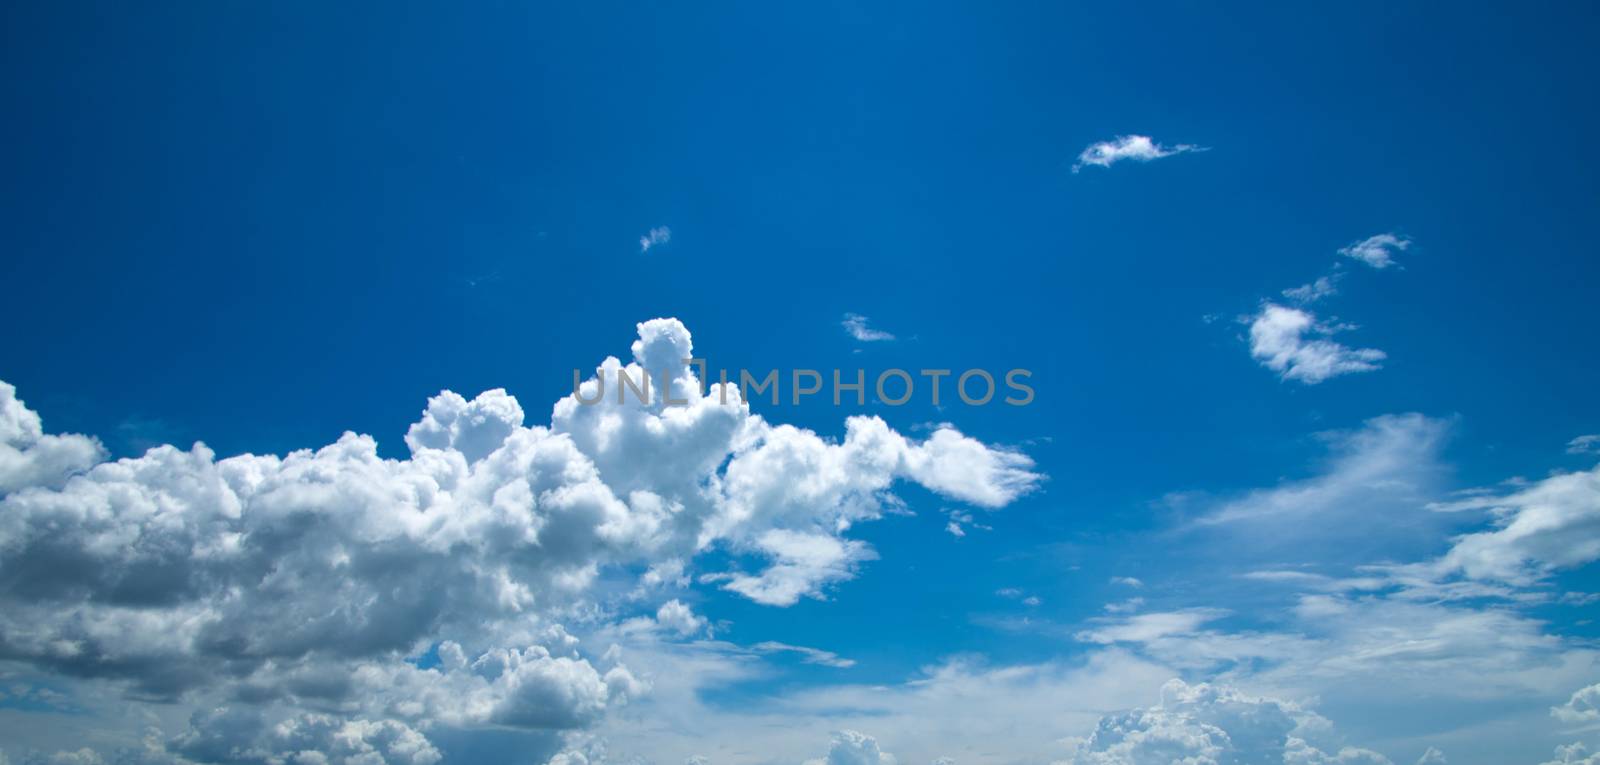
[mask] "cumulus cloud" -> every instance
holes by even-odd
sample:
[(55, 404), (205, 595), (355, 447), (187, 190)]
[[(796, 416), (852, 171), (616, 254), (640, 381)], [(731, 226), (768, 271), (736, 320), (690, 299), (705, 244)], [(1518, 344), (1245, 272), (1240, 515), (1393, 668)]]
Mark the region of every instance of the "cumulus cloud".
[(846, 313), (841, 323), (846, 332), (857, 341), (866, 342), (888, 341), (896, 339), (893, 334), (869, 326), (869, 319), (865, 316), (854, 313)]
[(652, 248), (664, 244), (669, 243), (671, 239), (671, 231), (669, 227), (662, 226), (652, 228), (644, 235), (639, 240), (641, 253), (647, 252)]
[(685, 637), (697, 634), (704, 630), (707, 624), (705, 618), (695, 614), (691, 608), (677, 599), (673, 599), (662, 605), (658, 610), (656, 616), (656, 621), (660, 626)]
[(336, 763), (371, 765), (435, 765), (443, 756), (423, 734), (405, 724), (389, 720), (343, 720), (331, 715), (313, 714), (298, 715), (273, 724), (253, 710), (220, 708), (210, 712), (196, 715), (189, 729), (171, 741), (170, 749), (184, 757), (198, 761), (246, 765), (329, 765)]
[(1113, 140), (1092, 143), (1082, 151), (1073, 167), (1073, 172), (1077, 173), (1085, 166), (1108, 167), (1117, 162), (1127, 160), (1146, 162), (1183, 153), (1205, 151), (1205, 148), (1190, 144), (1162, 145), (1147, 136), (1137, 135), (1116, 136)]
[(1170, 765), (1180, 763), (1199, 765), (1278, 765), (1392, 765), (1389, 759), (1371, 750), (1338, 746), (1329, 721), (1292, 702), (1266, 697), (1251, 697), (1225, 685), (1189, 684), (1173, 679), (1162, 688), (1160, 705), (1105, 716), (1068, 761), (1069, 765)]
[(1340, 375), (1378, 370), (1386, 354), (1377, 349), (1354, 349), (1327, 338), (1344, 327), (1319, 323), (1315, 315), (1305, 310), (1267, 303), (1250, 321), (1249, 338), (1251, 355), (1263, 366), (1279, 374), (1281, 379), (1316, 384)]
[(896, 765), (896, 759), (891, 755), (880, 750), (878, 743), (873, 737), (851, 730), (843, 730), (836, 733), (826, 757), (818, 759), (807, 760), (805, 765)]
[(1565, 722), (1576, 723), (1600, 721), (1600, 684), (1594, 684), (1576, 691), (1565, 704), (1552, 708), (1551, 712), (1557, 718)]
[(1584, 744), (1580, 742), (1556, 747), (1554, 759), (1546, 762), (1541, 765), (1600, 765), (1600, 752), (1590, 753)]
[(1377, 269), (1384, 269), (1394, 264), (1393, 254), (1404, 251), (1412, 244), (1409, 240), (1391, 233), (1381, 233), (1339, 249), (1339, 254), (1362, 262)]
[[(1040, 478), (1025, 455), (984, 445), (944, 426), (922, 442), (906, 438), (875, 417), (851, 417), (841, 441), (765, 420), (738, 399), (738, 390), (705, 389), (683, 360), (693, 355), (690, 334), (676, 319), (641, 323), (629, 365), (608, 357), (580, 390), (590, 400), (606, 374), (626, 370), (637, 380), (645, 370), (681, 404), (667, 405), (660, 386), (649, 402), (605, 396), (592, 405), (569, 396), (556, 403), (549, 426), (529, 425), (516, 398), (497, 388), (470, 399), (448, 391), (435, 396), (405, 437), (410, 456), (386, 460), (372, 437), (348, 432), (331, 445), (284, 454), (218, 458), (206, 445), (156, 447), (142, 456), (110, 462), (92, 438), (44, 435), (38, 417), (0, 382), (0, 657), (61, 675), (115, 683), (132, 698), (177, 701), (201, 697), (226, 700), (239, 719), (272, 710), (303, 734), (367, 741), (376, 756), (394, 762), (391, 743), (439, 726), (544, 731), (580, 730), (648, 689), (618, 657), (584, 655), (561, 623), (595, 611), (602, 578), (637, 576), (640, 592), (685, 581), (687, 563), (714, 547), (758, 568), (712, 572), (726, 588), (762, 603), (785, 606), (850, 577), (874, 552), (843, 534), (899, 502), (890, 491), (897, 480), (915, 483), (950, 499), (996, 508), (1031, 490)], [(686, 636), (703, 630), (704, 619), (673, 600), (655, 613), (657, 623)], [(233, 738), (227, 744), (285, 753), (278, 740)], [(293, 716), (337, 709), (331, 722)], [(200, 728), (182, 745), (206, 751)], [(438, 664), (424, 669), (413, 657), (437, 654)], [(357, 745), (341, 757), (373, 759)]]
[(0, 380), (0, 496), (25, 487), (57, 488), (73, 475), (84, 471), (105, 458), (105, 451), (96, 439), (73, 434), (59, 435), (43, 433), (41, 417), (17, 398), (15, 387)]

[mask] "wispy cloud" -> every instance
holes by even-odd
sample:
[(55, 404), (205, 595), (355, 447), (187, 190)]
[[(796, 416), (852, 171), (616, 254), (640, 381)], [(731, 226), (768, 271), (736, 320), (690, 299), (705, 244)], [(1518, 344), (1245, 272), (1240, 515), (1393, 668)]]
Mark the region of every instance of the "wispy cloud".
[(868, 317), (854, 313), (846, 313), (841, 323), (844, 328), (855, 340), (864, 342), (890, 341), (895, 339), (894, 335), (889, 332), (870, 327)]
[(1323, 276), (1310, 283), (1282, 291), (1283, 296), (1299, 304), (1310, 304), (1334, 295), (1338, 292), (1337, 286), (1338, 274), (1331, 276)]
[(1093, 143), (1082, 151), (1073, 167), (1073, 172), (1077, 173), (1085, 166), (1107, 167), (1119, 161), (1128, 160), (1146, 162), (1183, 153), (1206, 151), (1208, 148), (1190, 144), (1181, 144), (1166, 146), (1158, 143), (1148, 136), (1136, 135), (1117, 136), (1114, 140)]
[(671, 231), (669, 227), (665, 226), (651, 228), (646, 235), (640, 237), (639, 241), (642, 253), (648, 252), (652, 248), (656, 246), (668, 243), (671, 239)]
[(1392, 233), (1381, 233), (1339, 249), (1339, 254), (1361, 261), (1377, 269), (1383, 269), (1395, 264), (1393, 257), (1395, 253), (1405, 251), (1411, 244), (1410, 240)]
[(761, 653), (793, 653), (799, 655), (802, 661), (806, 663), (835, 668), (849, 668), (857, 664), (855, 660), (842, 657), (835, 653), (829, 651), (803, 646), (793, 645), (775, 641), (766, 641), (752, 645), (751, 649)]
[(1589, 454), (1600, 453), (1600, 434), (1580, 435), (1568, 442), (1566, 450), (1567, 454)]

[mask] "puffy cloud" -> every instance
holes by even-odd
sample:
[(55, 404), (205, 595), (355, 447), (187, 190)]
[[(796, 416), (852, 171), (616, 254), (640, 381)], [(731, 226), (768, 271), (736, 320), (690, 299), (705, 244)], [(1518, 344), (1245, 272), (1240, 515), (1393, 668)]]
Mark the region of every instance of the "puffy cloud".
[(1600, 765), (1600, 752), (1590, 753), (1585, 745), (1579, 741), (1568, 745), (1558, 746), (1555, 751), (1555, 759), (1546, 762), (1541, 765)]
[(1457, 571), (1476, 579), (1491, 579), (1517, 584), (1530, 584), (1560, 569), (1576, 567), (1600, 559), (1600, 464), (1591, 470), (1553, 475), (1506, 496), (1483, 496), (1443, 506), (1449, 510), (1486, 509), (1493, 515), (1495, 529), (1460, 536), (1438, 564), (1443, 573)]
[(834, 734), (833, 740), (826, 758), (808, 760), (805, 765), (895, 765), (896, 761), (892, 755), (881, 751), (877, 742), (873, 737), (851, 730), (843, 730)]
[(72, 475), (84, 471), (104, 459), (105, 452), (97, 440), (84, 436), (72, 434), (58, 435), (43, 433), (41, 418), (16, 397), (15, 387), (0, 380), (0, 496), (27, 487), (57, 488)]
[(846, 313), (841, 323), (847, 333), (857, 341), (865, 342), (886, 341), (894, 340), (895, 336), (888, 332), (870, 327), (866, 316), (854, 313)]
[(1353, 349), (1325, 337), (1343, 328), (1318, 323), (1314, 314), (1304, 310), (1266, 303), (1260, 312), (1251, 318), (1249, 337), (1251, 355), (1263, 366), (1278, 373), (1282, 379), (1315, 384), (1339, 375), (1377, 370), (1387, 354), (1377, 349)]
[(1565, 722), (1576, 723), (1600, 721), (1600, 683), (1586, 687), (1574, 692), (1568, 701), (1564, 704), (1551, 709), (1552, 715)]
[(193, 717), (190, 728), (172, 740), (171, 749), (185, 757), (203, 762), (249, 765), (433, 765), (442, 759), (442, 755), (422, 733), (394, 720), (343, 720), (326, 714), (307, 714), (290, 717), (274, 724), (253, 710), (221, 708)]
[(1265, 697), (1250, 697), (1230, 687), (1204, 684), (1190, 685), (1175, 679), (1163, 686), (1161, 703), (1156, 706), (1105, 716), (1068, 761), (1073, 765), (1314, 765), (1391, 765), (1389, 759), (1368, 750), (1340, 746), (1331, 755), (1324, 750), (1332, 736), (1329, 721), (1291, 702)]
[(656, 621), (660, 626), (685, 637), (699, 633), (706, 627), (707, 623), (705, 618), (695, 614), (691, 608), (677, 599), (673, 599), (662, 605), (658, 610), (656, 616)]
[[(707, 389), (683, 361), (693, 354), (690, 334), (676, 319), (641, 323), (629, 365), (608, 357), (580, 390), (585, 400), (618, 371), (654, 379), (650, 402), (606, 396), (589, 405), (570, 395), (555, 404), (549, 426), (527, 425), (521, 405), (502, 389), (468, 399), (448, 391), (435, 396), (405, 437), (409, 458), (382, 459), (372, 437), (350, 433), (320, 449), (219, 459), (205, 445), (156, 447), (140, 457), (108, 462), (92, 438), (43, 435), (39, 417), (0, 385), (0, 600), (0, 658), (50, 672), (117, 683), (131, 696), (144, 699), (224, 698), (237, 710), (334, 713), (336, 726), (305, 719), (299, 727), (352, 741), (349, 725), (368, 719), (431, 731), (430, 726), (487, 726), (530, 731), (583, 729), (648, 688), (611, 654), (596, 664), (559, 625), (574, 618), (606, 617), (601, 578), (639, 576), (640, 591), (685, 583), (695, 555), (714, 547), (766, 566), (753, 574), (729, 570), (713, 577), (756, 601), (783, 606), (849, 577), (873, 551), (844, 533), (899, 503), (890, 491), (895, 481), (912, 481), (949, 498), (995, 508), (1032, 489), (1040, 479), (1025, 456), (979, 443), (945, 426), (921, 442), (901, 436), (877, 418), (851, 417), (841, 442), (766, 421), (739, 400), (736, 387)], [(688, 635), (701, 629), (705, 620), (675, 600), (656, 613), (658, 623)], [(395, 755), (375, 738), (399, 733), (385, 726), (358, 735), (390, 762)], [(411, 657), (437, 653), (438, 665), (423, 669)], [(346, 748), (342, 757), (366, 758), (365, 750)]]
[(1384, 269), (1394, 264), (1393, 255), (1397, 252), (1404, 252), (1411, 244), (1409, 240), (1391, 233), (1381, 233), (1339, 249), (1339, 254), (1365, 263), (1377, 269)]
[(1180, 144), (1172, 146), (1165, 146), (1156, 142), (1147, 136), (1137, 135), (1118, 136), (1110, 141), (1092, 143), (1081, 152), (1073, 168), (1075, 174), (1086, 166), (1108, 167), (1116, 162), (1127, 160), (1146, 162), (1183, 153), (1205, 151), (1205, 148), (1190, 144)]

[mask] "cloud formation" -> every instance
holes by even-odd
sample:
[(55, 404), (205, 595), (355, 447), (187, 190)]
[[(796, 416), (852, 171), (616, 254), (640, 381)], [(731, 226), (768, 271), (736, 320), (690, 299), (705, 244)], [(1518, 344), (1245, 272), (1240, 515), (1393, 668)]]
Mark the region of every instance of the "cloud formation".
[(1263, 366), (1279, 374), (1279, 378), (1314, 385), (1336, 376), (1377, 370), (1387, 354), (1377, 349), (1354, 349), (1327, 338), (1345, 327), (1320, 323), (1310, 311), (1278, 305), (1269, 302), (1250, 320), (1249, 337), (1251, 355)]
[(1339, 254), (1362, 262), (1376, 269), (1384, 269), (1395, 264), (1394, 254), (1408, 249), (1411, 244), (1410, 240), (1392, 233), (1381, 233), (1339, 249)]
[(671, 242), (671, 231), (669, 227), (663, 226), (652, 228), (644, 235), (639, 240), (641, 253), (645, 253), (654, 247)]
[[(649, 689), (616, 654), (586, 655), (561, 623), (601, 606), (595, 584), (606, 577), (637, 577), (642, 592), (682, 576), (684, 563), (715, 547), (758, 566), (712, 573), (726, 588), (763, 604), (788, 605), (849, 577), (874, 554), (866, 544), (843, 536), (853, 525), (880, 517), (896, 480), (916, 483), (947, 498), (996, 508), (1031, 490), (1039, 479), (1025, 455), (981, 444), (946, 426), (919, 443), (872, 417), (850, 417), (843, 440), (833, 443), (808, 430), (768, 423), (730, 392), (726, 404), (682, 362), (693, 354), (690, 334), (676, 319), (640, 323), (627, 370), (636, 380), (647, 367), (684, 405), (609, 398), (588, 406), (569, 396), (556, 403), (549, 426), (525, 425), (522, 405), (501, 389), (469, 399), (445, 390), (406, 433), (409, 458), (382, 459), (373, 438), (348, 432), (333, 444), (280, 456), (246, 454), (219, 460), (205, 445), (158, 447), (139, 457), (109, 462), (92, 438), (43, 435), (39, 418), (0, 382), (0, 474), (7, 482), (0, 503), (0, 658), (59, 675), (110, 682), (136, 700), (221, 699), (169, 748), (214, 761), (267, 762), (303, 746), (353, 760), (431, 765), (426, 731), (482, 727), (548, 733), (581, 730)], [(658, 625), (686, 637), (704, 629), (704, 619), (674, 599), (654, 612)], [(599, 366), (613, 373), (623, 365), (613, 356)]]
[(865, 316), (854, 313), (846, 313), (841, 323), (847, 333), (857, 341), (868, 342), (890, 341), (896, 339), (893, 334), (869, 326), (869, 319)]
[(1145, 162), (1184, 153), (1206, 151), (1204, 147), (1191, 144), (1162, 145), (1147, 136), (1137, 135), (1116, 136), (1113, 140), (1093, 143), (1086, 147), (1079, 155), (1072, 171), (1076, 173), (1087, 166), (1109, 167), (1114, 163), (1126, 160)]
[(1190, 685), (1175, 679), (1163, 686), (1159, 705), (1104, 717), (1067, 762), (1071, 765), (1279, 765), (1393, 765), (1388, 758), (1370, 750), (1338, 745), (1329, 721), (1294, 703), (1268, 697), (1251, 697), (1225, 685)]

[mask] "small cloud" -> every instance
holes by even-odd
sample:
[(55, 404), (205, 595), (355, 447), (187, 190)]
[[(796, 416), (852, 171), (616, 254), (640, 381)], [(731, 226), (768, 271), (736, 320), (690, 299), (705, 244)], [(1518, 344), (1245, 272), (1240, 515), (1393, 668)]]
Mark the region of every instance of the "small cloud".
[(1072, 169), (1075, 174), (1086, 166), (1106, 167), (1123, 160), (1146, 162), (1183, 153), (1206, 151), (1206, 148), (1190, 144), (1180, 144), (1173, 146), (1163, 146), (1146, 135), (1117, 136), (1114, 140), (1093, 143), (1082, 151)]
[(1303, 305), (1313, 303), (1325, 298), (1337, 294), (1337, 277), (1323, 276), (1311, 283), (1282, 291), (1282, 295), (1290, 300)]
[(832, 652), (814, 648), (794, 645), (773, 641), (765, 641), (751, 646), (752, 650), (765, 654), (778, 653), (793, 653), (799, 655), (804, 663), (837, 668), (849, 668), (857, 664), (855, 660), (844, 658)]
[(686, 637), (696, 634), (705, 628), (707, 623), (705, 619), (693, 613), (691, 608), (677, 599), (673, 599), (662, 605), (657, 612), (656, 621), (661, 627), (675, 632), (680, 636)]
[(996, 590), (995, 594), (1000, 597), (1010, 600), (1016, 600), (1028, 607), (1035, 607), (1042, 604), (1042, 599), (1036, 596), (1026, 594), (1023, 590), (1011, 587), (1007, 587)]
[(1361, 261), (1377, 269), (1384, 269), (1394, 264), (1393, 255), (1397, 252), (1405, 251), (1411, 244), (1410, 240), (1391, 233), (1382, 233), (1340, 249), (1338, 254)]
[(1568, 454), (1580, 455), (1585, 454), (1600, 454), (1600, 434), (1580, 435), (1568, 442), (1566, 450)]
[(1329, 339), (1307, 337), (1308, 334), (1330, 335), (1353, 327), (1346, 324), (1320, 324), (1314, 314), (1304, 310), (1267, 303), (1258, 314), (1250, 318), (1250, 353), (1261, 365), (1278, 373), (1281, 379), (1315, 384), (1339, 375), (1377, 370), (1386, 354), (1378, 349), (1353, 349)]
[(946, 509), (942, 511), (948, 516), (949, 520), (946, 526), (946, 531), (958, 538), (966, 536), (968, 527), (986, 531), (992, 530), (992, 526), (975, 522), (973, 515), (968, 512), (957, 509)]
[(1116, 584), (1123, 585), (1135, 588), (1142, 588), (1145, 584), (1139, 579), (1134, 577), (1124, 576), (1115, 576), (1110, 579), (1110, 584)]
[(1133, 597), (1120, 602), (1104, 604), (1104, 609), (1107, 613), (1118, 614), (1132, 613), (1140, 609), (1146, 601), (1141, 597)]
[(853, 313), (846, 313), (841, 323), (844, 328), (855, 340), (863, 342), (890, 341), (896, 339), (893, 334), (870, 327), (868, 317)]
[(640, 237), (639, 241), (642, 253), (648, 252), (652, 248), (656, 246), (668, 243), (671, 239), (671, 231), (669, 227), (663, 226), (650, 229), (646, 235)]

